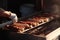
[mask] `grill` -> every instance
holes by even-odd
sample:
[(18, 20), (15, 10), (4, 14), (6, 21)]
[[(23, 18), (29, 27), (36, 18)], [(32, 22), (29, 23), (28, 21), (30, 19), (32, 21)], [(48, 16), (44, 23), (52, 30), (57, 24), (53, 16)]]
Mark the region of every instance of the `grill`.
[[(9, 30), (13, 32), (15, 32), (21, 34), (30, 34), (36, 36), (41, 37), (45, 39), (50, 40), (46, 38), (48, 38), (47, 35), (49, 34), (58, 28), (59, 28), (60, 24), (60, 20), (59, 22), (60, 18), (59, 20), (60, 16), (58, 15), (54, 15), (46, 13), (38, 12), (38, 13), (37, 15), (37, 11), (36, 14), (32, 15), (28, 17), (19, 18), (19, 21), (16, 23), (9, 26), (11, 27), (6, 27), (2, 29), (7, 30)], [(41, 13), (42, 13), (42, 14), (41, 15)], [(15, 24), (16, 24), (17, 25), (15, 25)], [(16, 29), (15, 27), (16, 26)]]
[[(44, 29), (48, 27), (45, 27), (41, 26), (49, 23), (49, 22), (54, 20), (59, 17), (55, 16), (57, 15), (51, 15), (50, 13), (50, 15), (46, 13), (44, 14), (36, 14), (28, 17), (22, 18), (21, 17), (17, 23), (14, 23), (18, 25), (11, 24), (13, 25), (11, 25), (14, 29), (13, 30), (17, 28), (18, 28), (18, 31), (16, 32), (21, 33), (29, 33), (33, 30), (38, 29), (46, 30)], [(16, 28), (13, 27), (16, 26)], [(10, 28), (9, 28), (10, 30), (12, 29)]]
[[(59, 5), (59, 2), (58, 2), (59, 0), (50, 0), (50, 1), (47, 1), (47, 0), (40, 0), (41, 3), (40, 5), (41, 5), (41, 11), (40, 12), (31, 13), (31, 15), (25, 17), (19, 18), (19, 21), (18, 22), (11, 25), (8, 27), (3, 28), (4, 30), (8, 30), (16, 33), (19, 33), (19, 34), (28, 34), (24, 36), (28, 37), (27, 35), (29, 34), (29, 38), (26, 38), (23, 40), (28, 39), (29, 40), (29, 38), (31, 39), (30, 37), (31, 37), (30, 35), (33, 35), (34, 37), (36, 37), (36, 39), (35, 38), (33, 39), (32, 37), (32, 40), (34, 40), (35, 39), (35, 40), (37, 39), (38, 40), (38, 38), (40, 38), (41, 37), (42, 39), (39, 40), (44, 40), (45, 39), (45, 40), (58, 40), (58, 39), (56, 39), (60, 35), (60, 14), (59, 15), (60, 11), (59, 10), (60, 10), (60, 5)], [(40, 10), (40, 6), (38, 7), (39, 4), (38, 3), (39, 3), (38, 1), (36, 5), (37, 5), (38, 10)], [(16, 39), (14, 38), (16, 40), (16, 39), (19, 39), (20, 40), (19, 37), (23, 35), (18, 36), (18, 38), (16, 38)], [(42, 11), (44, 11), (43, 13)], [(13, 35), (16, 36), (16, 35)], [(49, 11), (47, 12), (47, 11)], [(39, 37), (37, 38), (37, 37)], [(49, 3), (49, 4), (48, 4)], [(38, 4), (38, 5), (37, 4)], [(1, 21), (1, 20), (0, 21)], [(3, 20), (4, 21), (4, 20)], [(12, 33), (13, 34), (13, 33)], [(13, 37), (12, 38), (13, 38)]]

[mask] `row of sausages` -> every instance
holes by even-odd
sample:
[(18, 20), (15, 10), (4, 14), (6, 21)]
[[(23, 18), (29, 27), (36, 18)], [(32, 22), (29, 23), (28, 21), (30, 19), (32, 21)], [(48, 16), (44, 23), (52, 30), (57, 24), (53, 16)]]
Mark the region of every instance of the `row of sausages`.
[(49, 18), (47, 17), (35, 16), (34, 17), (26, 19), (27, 20), (20, 21), (16, 23), (12, 24), (14, 25), (12, 26), (20, 30), (18, 31), (22, 33), (24, 30), (36, 27), (40, 25), (42, 23), (50, 21), (49, 20)]

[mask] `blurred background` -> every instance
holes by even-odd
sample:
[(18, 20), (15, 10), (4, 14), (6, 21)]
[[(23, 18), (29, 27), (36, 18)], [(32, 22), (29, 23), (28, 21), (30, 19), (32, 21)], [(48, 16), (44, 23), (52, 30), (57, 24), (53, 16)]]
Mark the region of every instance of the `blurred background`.
[(6, 10), (12, 11), (13, 12), (17, 14), (19, 18), (20, 17), (26, 17), (24, 16), (29, 15), (35, 11), (41, 11), (41, 0), (0, 0), (0, 7)]

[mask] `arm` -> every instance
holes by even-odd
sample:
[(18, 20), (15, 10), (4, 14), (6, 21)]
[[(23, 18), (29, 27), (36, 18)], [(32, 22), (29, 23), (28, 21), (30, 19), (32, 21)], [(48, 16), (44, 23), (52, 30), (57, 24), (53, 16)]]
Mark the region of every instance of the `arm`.
[(6, 11), (2, 12), (1, 16), (6, 17), (11, 19), (12, 20), (5, 23), (1, 24), (0, 23), (0, 28), (5, 26), (8, 25), (9, 25), (18, 21), (17, 15), (9, 11)]

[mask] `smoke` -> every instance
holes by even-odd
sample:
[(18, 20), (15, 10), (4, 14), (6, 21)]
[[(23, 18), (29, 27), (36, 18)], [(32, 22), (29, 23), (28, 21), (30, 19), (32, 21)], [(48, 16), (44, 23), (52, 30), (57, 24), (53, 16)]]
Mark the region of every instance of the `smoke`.
[(60, 0), (53, 0), (53, 4), (51, 6), (52, 11), (51, 12), (55, 14), (60, 15)]
[(52, 12), (58, 14), (60, 13), (60, 7), (57, 5), (53, 5), (52, 8)]
[(56, 15), (56, 17), (60, 17), (60, 0), (46, 0), (45, 8), (44, 11), (46, 11), (53, 15)]

